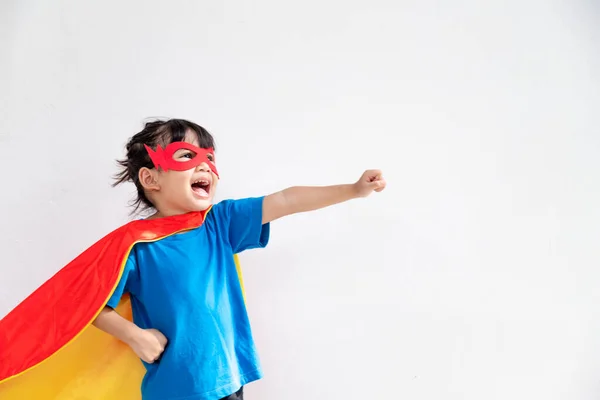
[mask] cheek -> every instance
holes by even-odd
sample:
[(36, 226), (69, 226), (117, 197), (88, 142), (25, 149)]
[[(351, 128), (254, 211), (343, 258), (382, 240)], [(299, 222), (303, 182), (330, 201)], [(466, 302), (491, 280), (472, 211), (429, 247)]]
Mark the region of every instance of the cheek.
[(191, 175), (184, 172), (169, 171), (170, 175), (166, 177), (163, 182), (163, 187), (171, 190), (180, 191), (190, 187), (190, 183)]

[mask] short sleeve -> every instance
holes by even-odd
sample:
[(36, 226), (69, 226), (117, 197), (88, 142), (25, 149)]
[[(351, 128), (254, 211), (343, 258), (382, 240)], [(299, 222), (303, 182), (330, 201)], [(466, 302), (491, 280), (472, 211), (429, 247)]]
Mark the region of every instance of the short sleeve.
[(124, 268), (124, 270), (120, 280), (115, 290), (107, 303), (107, 307), (116, 308), (122, 298), (123, 294), (131, 292), (137, 275), (135, 258), (130, 254)]
[(263, 212), (263, 197), (244, 199), (227, 201), (221, 216), (228, 227), (228, 238), (234, 253), (239, 253), (245, 250), (256, 248), (264, 248), (268, 244), (270, 233), (270, 223), (262, 224)]

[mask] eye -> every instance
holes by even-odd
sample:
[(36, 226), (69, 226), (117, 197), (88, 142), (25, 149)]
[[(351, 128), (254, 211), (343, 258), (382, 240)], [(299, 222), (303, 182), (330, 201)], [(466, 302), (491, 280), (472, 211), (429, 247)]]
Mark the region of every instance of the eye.
[(173, 157), (176, 160), (182, 162), (193, 159), (196, 155), (197, 154), (192, 151), (188, 150), (183, 150), (176, 152)]
[(213, 155), (209, 153), (208, 155), (207, 153), (207, 157), (209, 161), (214, 162), (214, 155)]

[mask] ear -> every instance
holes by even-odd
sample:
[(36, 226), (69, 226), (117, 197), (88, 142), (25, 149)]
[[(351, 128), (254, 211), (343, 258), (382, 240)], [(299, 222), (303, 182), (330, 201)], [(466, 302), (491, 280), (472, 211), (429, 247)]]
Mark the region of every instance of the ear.
[(138, 176), (140, 182), (142, 186), (145, 190), (152, 191), (156, 191), (160, 190), (160, 186), (157, 178), (158, 173), (156, 169), (150, 169), (145, 167), (140, 169)]

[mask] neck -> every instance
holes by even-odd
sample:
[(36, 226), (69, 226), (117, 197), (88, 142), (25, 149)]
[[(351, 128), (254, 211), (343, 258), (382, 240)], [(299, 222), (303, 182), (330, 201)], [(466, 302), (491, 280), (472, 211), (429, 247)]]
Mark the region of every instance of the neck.
[[(186, 211), (166, 210), (157, 210), (155, 213), (145, 219), (147, 220), (151, 220), (163, 218), (173, 217), (192, 213), (195, 211)], [(208, 211), (208, 209), (206, 210), (200, 211), (196, 211), (195, 212), (199, 212)]]
[(188, 213), (188, 212), (180, 210), (166, 209), (157, 209), (156, 212), (146, 219), (150, 220), (169, 217), (177, 216), (182, 215)]
[(172, 217), (181, 215), (185, 214), (187, 214), (182, 212), (174, 213), (165, 213), (158, 211), (147, 218), (145, 219), (150, 220), (151, 220), (163, 218)]

